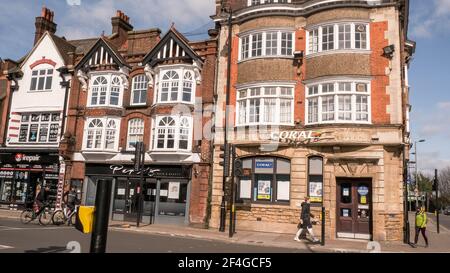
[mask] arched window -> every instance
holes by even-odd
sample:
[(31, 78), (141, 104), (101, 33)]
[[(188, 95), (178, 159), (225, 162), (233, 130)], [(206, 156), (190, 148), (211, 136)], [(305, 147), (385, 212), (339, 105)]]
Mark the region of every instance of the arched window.
[(121, 82), (119, 77), (115, 76), (113, 76), (111, 83), (110, 103), (110, 105), (118, 106), (119, 104), (120, 92), (121, 86)]
[(127, 149), (133, 150), (135, 149), (135, 145), (137, 142), (141, 142), (143, 141), (144, 133), (144, 120), (139, 118), (136, 118), (129, 120), (128, 127), (128, 142)]
[(100, 119), (94, 119), (89, 123), (87, 131), (87, 141), (86, 148), (91, 149), (101, 149), (102, 145), (102, 141), (103, 123)]
[(156, 126), (153, 129), (153, 145), (152, 149), (161, 151), (168, 150), (174, 151), (186, 152), (192, 148), (192, 117), (188, 116), (158, 116), (155, 121)]
[(164, 75), (162, 79), (162, 83), (160, 99), (161, 102), (176, 101), (178, 100), (179, 78), (180, 80), (179, 75), (176, 71), (172, 70), (168, 71)]
[(285, 204), (289, 204), (290, 198), (290, 179), (291, 165), (289, 160), (281, 158), (271, 157), (252, 157), (242, 159), (243, 170), (249, 170), (244, 172), (243, 176), (239, 178), (238, 191), (238, 199), (243, 200), (248, 200), (256, 202), (261, 202)]
[(101, 151), (104, 150), (113, 151), (117, 150), (118, 136), (120, 123), (120, 119), (100, 118), (92, 118), (87, 120), (85, 131), (86, 133), (85, 143), (84, 146), (86, 150), (97, 150)]
[(191, 72), (190, 71), (186, 71), (184, 75), (183, 83), (183, 87), (182, 98), (183, 102), (191, 102), (192, 94), (193, 80), (193, 76)]
[(110, 150), (115, 148), (116, 135), (117, 127), (116, 122), (113, 120), (109, 120), (106, 128), (106, 132), (105, 149), (106, 149)]
[(147, 94), (148, 80), (146, 76), (147, 75), (142, 74), (134, 77), (133, 78), (132, 83), (132, 87), (131, 104), (134, 105), (139, 105), (146, 104), (147, 98)]
[(189, 145), (190, 128), (189, 119), (185, 117), (182, 117), (180, 122), (179, 133), (179, 149), (186, 150), (187, 150)]
[(163, 117), (158, 124), (157, 131), (158, 132), (157, 139), (157, 149), (174, 149), (175, 147), (175, 132), (176, 126), (175, 121), (173, 118), (169, 117)]
[(93, 82), (91, 98), (91, 105), (104, 105), (106, 104), (106, 100), (108, 87), (108, 80), (103, 76), (98, 76)]

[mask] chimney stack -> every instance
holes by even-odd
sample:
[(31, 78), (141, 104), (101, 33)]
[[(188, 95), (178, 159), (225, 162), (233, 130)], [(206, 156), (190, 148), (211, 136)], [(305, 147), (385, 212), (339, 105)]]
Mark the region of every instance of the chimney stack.
[(46, 31), (48, 31), (52, 34), (55, 34), (56, 32), (57, 25), (54, 21), (54, 12), (44, 6), (43, 5), (41, 13), (41, 16), (37, 17), (36, 18), (35, 25), (36, 29), (35, 36), (34, 45), (37, 45), (36, 44)]
[(121, 36), (129, 31), (133, 31), (133, 27), (130, 23), (130, 18), (126, 15), (120, 10), (117, 10), (116, 16), (111, 18), (112, 24), (112, 34), (117, 34)]

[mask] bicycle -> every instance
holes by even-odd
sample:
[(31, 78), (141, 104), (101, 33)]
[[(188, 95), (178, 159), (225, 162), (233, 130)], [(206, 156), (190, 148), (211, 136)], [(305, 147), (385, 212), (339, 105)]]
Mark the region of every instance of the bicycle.
[(76, 220), (76, 216), (78, 209), (79, 205), (75, 205), (75, 207), (73, 211), (68, 209), (67, 205), (63, 208), (65, 209), (59, 209), (54, 212), (52, 216), (52, 221), (54, 225), (61, 225), (66, 223), (67, 222), (69, 226), (74, 225)]
[(45, 226), (49, 224), (52, 220), (52, 215), (49, 210), (51, 209), (51, 203), (48, 202), (43, 204), (42, 208), (40, 208), (37, 212), (32, 208), (28, 208), (22, 211), (21, 216), (20, 214), (20, 219), (23, 224), (27, 224), (39, 218), (39, 222), (40, 224)]

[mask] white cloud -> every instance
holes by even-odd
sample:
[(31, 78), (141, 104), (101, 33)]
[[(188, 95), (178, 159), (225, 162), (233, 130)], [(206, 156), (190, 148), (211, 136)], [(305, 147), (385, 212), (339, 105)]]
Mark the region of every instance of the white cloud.
[(209, 17), (214, 11), (214, 0), (208, 0), (123, 0), (119, 1), (113, 0), (101, 0), (93, 2), (84, 1), (78, 6), (68, 6), (60, 18), (59, 22), (59, 33), (64, 36), (70, 39), (83, 38), (91, 36), (98, 36), (104, 31), (106, 35), (111, 34), (111, 17), (115, 15), (116, 10), (120, 9), (130, 17), (131, 24), (137, 29), (142, 29), (160, 27), (164, 33), (171, 24), (175, 22), (175, 26), (182, 31), (191, 30), (212, 21)]
[(440, 102), (439, 104), (438, 102), (438, 107), (439, 109), (450, 110), (450, 102)]
[(412, 9), (413, 13), (411, 15), (411, 32), (412, 36), (425, 38), (430, 37), (438, 33), (450, 31), (450, 0), (429, 0), (425, 1), (421, 0), (411, 0)]

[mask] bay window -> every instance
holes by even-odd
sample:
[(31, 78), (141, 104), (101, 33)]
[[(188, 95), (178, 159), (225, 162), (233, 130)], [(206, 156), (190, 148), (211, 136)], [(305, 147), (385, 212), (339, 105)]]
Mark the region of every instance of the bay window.
[(91, 82), (89, 95), (88, 107), (100, 106), (104, 106), (121, 107), (122, 101), (123, 85), (121, 79), (118, 75), (111, 73), (107, 74), (92, 76)]
[(369, 35), (369, 23), (359, 23), (349, 22), (347, 23), (340, 23), (323, 25), (310, 28), (307, 32), (307, 42), (308, 46), (307, 51), (307, 55), (321, 52), (325, 52), (335, 50), (370, 50)]
[(118, 144), (120, 123), (120, 119), (110, 118), (88, 118), (86, 122), (85, 129), (85, 133), (84, 150), (91, 151), (118, 151)]
[(19, 132), (19, 139), (18, 139), (20, 143), (57, 143), (58, 141), (60, 122), (60, 113), (23, 113), (21, 116), (21, 120)]
[(293, 86), (271, 86), (260, 86), (245, 88), (238, 91), (236, 118), (238, 126), (249, 125), (267, 124), (268, 125), (293, 125), (293, 110), (294, 90)]
[(128, 125), (127, 149), (132, 150), (134, 150), (137, 142), (141, 142), (143, 141), (144, 133), (144, 120), (139, 118), (137, 118), (129, 120)]
[(250, 58), (263, 57), (265, 56), (270, 57), (293, 57), (294, 47), (295, 41), (294, 43), (295, 36), (293, 31), (285, 30), (268, 30), (266, 31), (260, 31), (242, 35), (240, 39), (240, 60), (245, 60)]
[(152, 151), (188, 151), (192, 150), (192, 117), (184, 116), (158, 116), (155, 120), (152, 137), (153, 137), (152, 144)]
[(306, 100), (307, 124), (324, 123), (339, 123), (343, 122), (366, 123), (370, 123), (370, 82), (366, 81), (341, 81), (337, 82), (325, 82), (317, 84), (313, 84), (307, 85)]
[(147, 100), (147, 96), (148, 80), (146, 76), (147, 75), (142, 74), (134, 77), (133, 78), (132, 82), (131, 101), (131, 105), (145, 105)]
[(157, 99), (158, 103), (193, 103), (195, 96), (195, 91), (196, 83), (193, 70), (188, 68), (182, 67), (168, 70), (161, 70), (160, 75), (159, 87), (158, 89), (159, 93)]

